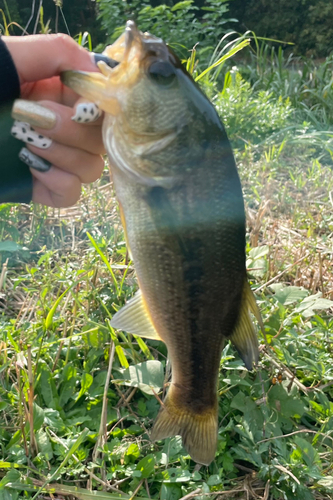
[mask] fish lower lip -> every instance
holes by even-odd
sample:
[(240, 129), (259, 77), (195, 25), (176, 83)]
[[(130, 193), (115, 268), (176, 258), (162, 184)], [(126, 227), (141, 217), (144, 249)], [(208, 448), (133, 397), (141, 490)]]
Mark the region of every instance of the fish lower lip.
[(106, 55), (98, 53), (94, 53), (93, 55), (95, 64), (96, 64), (100, 61), (102, 61), (106, 63), (109, 67), (113, 68), (120, 64), (119, 63), (119, 62), (106, 56)]

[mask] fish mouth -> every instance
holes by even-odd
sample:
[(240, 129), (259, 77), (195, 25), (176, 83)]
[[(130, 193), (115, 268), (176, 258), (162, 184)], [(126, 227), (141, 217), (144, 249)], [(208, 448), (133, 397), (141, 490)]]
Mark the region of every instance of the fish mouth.
[(124, 33), (115, 41), (113, 45), (108, 46), (103, 53), (110, 61), (110, 66), (117, 70), (115, 73), (124, 69), (125, 64), (127, 66), (126, 70), (128, 71), (128, 66), (139, 65), (143, 65), (145, 67), (144, 61), (153, 57), (162, 60), (169, 59), (170, 53), (168, 48), (162, 39), (155, 36), (147, 32), (144, 33), (140, 31), (133, 20), (127, 21)]
[(104, 111), (114, 115), (118, 113), (120, 109), (120, 100), (124, 94), (124, 90), (132, 86), (136, 82), (140, 75), (142, 47), (142, 37), (144, 36), (138, 29), (133, 21), (127, 21), (125, 32), (111, 45), (106, 47), (102, 54), (94, 54), (93, 57), (100, 71), (101, 72), (66, 71), (61, 74), (61, 81), (81, 96), (95, 103)]
[(141, 45), (142, 33), (138, 29), (134, 21), (130, 20), (126, 22), (126, 27), (124, 32), (113, 44), (109, 46), (104, 50), (103, 55), (107, 57), (111, 63), (110, 66), (115, 68), (117, 66), (131, 58), (131, 52), (134, 52), (136, 47), (136, 52), (141, 49)]
[(81, 96), (95, 103), (104, 111), (113, 115), (118, 114), (122, 106), (121, 101), (126, 98), (126, 90), (135, 85), (153, 59), (166, 60), (170, 59), (170, 52), (163, 40), (148, 33), (142, 33), (137, 27), (134, 21), (128, 20), (124, 33), (111, 45), (106, 47), (102, 54), (93, 54), (100, 72), (65, 71), (61, 76), (61, 81)]

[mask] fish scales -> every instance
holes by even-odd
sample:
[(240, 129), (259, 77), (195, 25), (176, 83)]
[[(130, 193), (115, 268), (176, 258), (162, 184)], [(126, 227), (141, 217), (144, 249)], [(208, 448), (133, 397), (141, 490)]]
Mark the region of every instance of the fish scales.
[(68, 72), (62, 79), (79, 93), (97, 103), (105, 112), (103, 135), (111, 166), (114, 184), (129, 249), (134, 262), (140, 290), (112, 319), (112, 326), (140, 335), (163, 340), (167, 346), (172, 369), (171, 384), (152, 431), (152, 439), (161, 439), (176, 434), (182, 435), (184, 445), (195, 461), (208, 465), (214, 458), (217, 440), (217, 385), (221, 354), (225, 341), (230, 338), (250, 370), (258, 357), (256, 333), (249, 315), (249, 308), (258, 315), (247, 283), (245, 263), (245, 216), (241, 186), (228, 138), (214, 108), (182, 67), (179, 61), (160, 39), (140, 32), (132, 22), (128, 22), (125, 35), (105, 50), (106, 55), (119, 61), (119, 65), (112, 69), (99, 63), (103, 75)]

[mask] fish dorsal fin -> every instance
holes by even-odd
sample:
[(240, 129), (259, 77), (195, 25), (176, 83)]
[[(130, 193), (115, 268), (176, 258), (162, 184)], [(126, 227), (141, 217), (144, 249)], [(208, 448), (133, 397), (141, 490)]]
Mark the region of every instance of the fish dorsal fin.
[(250, 316), (249, 309), (250, 309), (258, 320), (258, 322), (262, 324), (261, 316), (248, 282), (245, 280), (244, 284), (241, 307), (238, 321), (230, 339), (236, 348), (244, 362), (247, 369), (252, 370), (254, 364), (258, 362), (259, 355), (258, 348), (257, 332)]
[(114, 328), (143, 337), (155, 340), (162, 340), (155, 329), (149, 317), (140, 289), (126, 304), (123, 308), (118, 311), (113, 317), (111, 321), (111, 326)]

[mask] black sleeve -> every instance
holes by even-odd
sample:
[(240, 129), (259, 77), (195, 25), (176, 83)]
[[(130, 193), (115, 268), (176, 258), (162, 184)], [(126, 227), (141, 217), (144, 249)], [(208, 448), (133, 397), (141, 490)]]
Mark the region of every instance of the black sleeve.
[(4, 42), (0, 39), (0, 203), (11, 202), (19, 202), (30, 203), (32, 194), (32, 177), (28, 167), (18, 159), (19, 152), (24, 144), (12, 137), (10, 132), (14, 121), (11, 117), (11, 112), (13, 101), (20, 96), (20, 87), (19, 78), (14, 64), (10, 54)]

